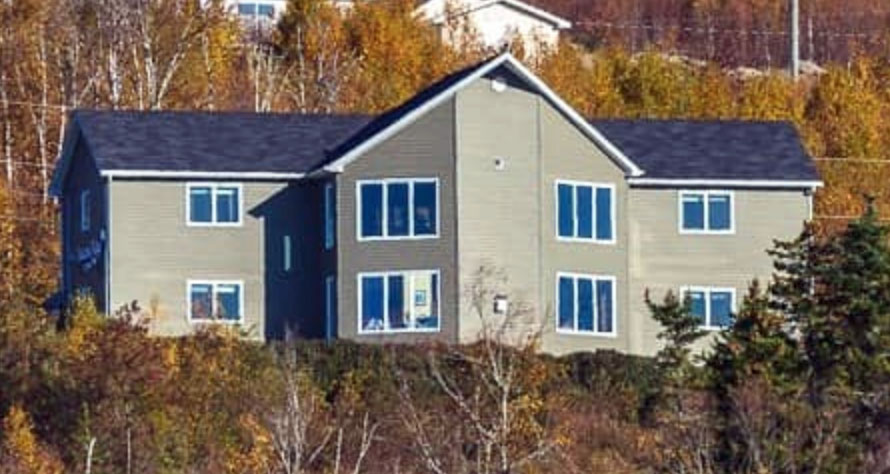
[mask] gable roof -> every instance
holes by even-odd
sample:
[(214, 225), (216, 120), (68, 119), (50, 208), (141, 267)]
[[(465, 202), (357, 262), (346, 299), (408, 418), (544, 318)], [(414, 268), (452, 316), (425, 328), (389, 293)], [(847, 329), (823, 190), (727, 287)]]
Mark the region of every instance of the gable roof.
[[(571, 28), (572, 24), (570, 21), (540, 8), (520, 0), (472, 0), (455, 13), (461, 15), (483, 9), (496, 4), (502, 4), (551, 24), (558, 29), (566, 29)], [(415, 2), (415, 6), (418, 10), (421, 9), (432, 0), (419, 0)], [(431, 18), (432, 20), (440, 22), (444, 20), (444, 12)]]
[[(232, 112), (158, 112), (79, 110), (71, 114), (71, 126), (66, 135), (79, 134), (85, 141), (100, 172), (125, 176), (160, 175), (202, 177), (231, 175), (289, 179), (298, 178), (325, 161), (325, 148), (340, 142), (370, 120), (369, 116), (351, 115), (263, 114)], [(55, 189), (62, 183), (56, 183), (66, 171), (74, 145), (74, 136), (68, 138), (54, 181)]]
[(629, 179), (630, 184), (656, 185), (709, 183), (731, 185), (735, 182), (756, 183), (781, 187), (812, 187), (821, 185), (820, 178), (812, 159), (803, 147), (800, 137), (792, 124), (785, 122), (663, 120), (595, 120), (593, 124), (645, 171), (645, 177)]
[(453, 97), (462, 89), (500, 67), (507, 68), (546, 99), (588, 138), (596, 144), (619, 166), (631, 176), (639, 176), (643, 174), (642, 170), (561, 98), (545, 83), (508, 52), (469, 67), (447, 77), (416, 96), (370, 123), (359, 133), (360, 137), (352, 139), (338, 147), (331, 155), (331, 160), (323, 166), (324, 171), (338, 172), (372, 148), (398, 133), (427, 113)]

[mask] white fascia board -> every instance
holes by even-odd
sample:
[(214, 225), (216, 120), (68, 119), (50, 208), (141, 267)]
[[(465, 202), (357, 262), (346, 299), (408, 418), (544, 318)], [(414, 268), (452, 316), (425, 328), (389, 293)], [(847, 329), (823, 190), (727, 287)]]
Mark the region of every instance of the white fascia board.
[(287, 180), (302, 179), (306, 175), (302, 173), (255, 172), (222, 172), (188, 171), (152, 170), (102, 170), (101, 176), (120, 178), (146, 178), (169, 179), (236, 179), (259, 180)]
[(599, 146), (633, 177), (643, 176), (644, 171), (631, 161), (624, 153), (597, 130), (540, 79), (508, 52), (494, 59), (474, 73), (453, 85), (378, 133), (352, 149), (341, 157), (322, 168), (326, 171), (340, 174), (346, 166), (371, 149), (395, 135), (412, 123), (449, 99), (460, 90), (502, 65), (508, 64), (560, 110), (575, 125)]
[(824, 181), (787, 180), (744, 180), (722, 179), (672, 179), (650, 178), (630, 178), (626, 181), (631, 185), (642, 186), (661, 186), (680, 187), (684, 186), (699, 187), (753, 188), (807, 189), (814, 189), (824, 187)]
[(553, 24), (558, 29), (566, 29), (571, 28), (572, 24), (571, 22), (539, 8), (524, 2), (517, 0), (494, 0), (487, 3), (497, 3), (502, 2), (515, 8), (526, 11), (526, 12), (539, 17)]

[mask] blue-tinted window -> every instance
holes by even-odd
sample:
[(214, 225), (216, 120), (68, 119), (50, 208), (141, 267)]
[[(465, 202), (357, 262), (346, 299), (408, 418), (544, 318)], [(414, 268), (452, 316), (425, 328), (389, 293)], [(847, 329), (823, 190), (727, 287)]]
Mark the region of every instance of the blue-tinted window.
[(239, 188), (235, 187), (218, 187), (216, 190), (216, 222), (221, 223), (238, 223), (240, 214), (239, 203)]
[(593, 281), (588, 279), (581, 278), (577, 280), (578, 294), (577, 302), (578, 306), (578, 325), (577, 329), (580, 331), (594, 331), (594, 298)]
[(401, 237), (408, 236), (410, 232), (409, 211), (409, 183), (390, 183), (387, 187), (387, 232), (389, 237)]
[(362, 299), (361, 303), (362, 311), (362, 327), (366, 330), (381, 330), (385, 329), (384, 318), (384, 277), (362, 277), (361, 282), (361, 289)]
[(723, 194), (715, 194), (708, 197), (708, 224), (709, 230), (720, 231), (731, 230), (731, 199), (729, 195)]
[(577, 233), (576, 237), (580, 238), (589, 239), (593, 237), (593, 188), (588, 186), (576, 186), (576, 204)]
[(275, 9), (273, 5), (267, 4), (258, 4), (257, 11), (259, 16), (274, 17)]
[(360, 190), (361, 226), (361, 233), (362, 237), (379, 237), (383, 236), (383, 184), (362, 184)]
[(435, 182), (418, 182), (414, 184), (414, 231), (415, 235), (436, 235), (438, 230), (437, 227), (437, 187)]
[(256, 9), (257, 5), (254, 3), (238, 3), (238, 11), (239, 15), (248, 16), (254, 16), (256, 13)]
[(684, 194), (682, 197), (682, 228), (685, 230), (705, 230), (705, 215), (704, 196), (700, 194)]
[(564, 184), (557, 185), (558, 203), (558, 228), (559, 236), (569, 238), (574, 236), (574, 191), (572, 186)]
[(730, 326), (732, 321), (732, 293), (723, 291), (712, 291), (710, 294), (710, 304), (711, 320), (709, 324), (710, 327), (717, 327), (724, 328)]
[(213, 306), (212, 285), (206, 284), (192, 284), (190, 288), (190, 301), (191, 319), (196, 320), (210, 320), (213, 315)]
[(574, 311), (575, 297), (574, 279), (566, 277), (559, 277), (559, 296), (558, 294), (559, 303), (558, 313), (559, 319), (559, 328), (564, 329), (573, 330), (574, 326), (575, 310)]
[(325, 248), (330, 249), (334, 247), (336, 236), (336, 221), (335, 202), (336, 204), (335, 189), (333, 184), (329, 183), (324, 186), (324, 204), (325, 208), (324, 212), (325, 228)]
[(601, 333), (611, 333), (614, 329), (614, 317), (613, 294), (613, 282), (609, 280), (598, 280), (596, 284), (597, 292), (597, 330)]
[(195, 223), (211, 223), (213, 219), (212, 210), (212, 188), (208, 187), (193, 187), (189, 189), (190, 211), (189, 221)]
[(596, 236), (597, 240), (604, 240), (608, 241), (614, 239), (614, 230), (612, 224), (612, 192), (610, 188), (596, 188)]
[(702, 326), (706, 324), (707, 310), (707, 304), (704, 292), (698, 291), (687, 292), (687, 298), (689, 298), (691, 314), (701, 321)]
[(399, 275), (395, 275), (388, 278), (388, 312), (390, 329), (401, 329), (406, 327), (406, 316), (405, 293), (405, 280), (403, 276)]
[(216, 286), (217, 310), (217, 316), (220, 320), (231, 321), (236, 321), (241, 319), (241, 312), (240, 308), (241, 296), (241, 292), (240, 285), (228, 284), (221, 284)]

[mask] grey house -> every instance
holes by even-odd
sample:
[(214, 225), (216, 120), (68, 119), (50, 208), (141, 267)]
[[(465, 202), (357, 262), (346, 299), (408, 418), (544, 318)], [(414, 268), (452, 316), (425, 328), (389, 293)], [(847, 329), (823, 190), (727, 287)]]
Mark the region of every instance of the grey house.
[(494, 317), (524, 302), (541, 325), (544, 350), (555, 353), (608, 348), (645, 355), (655, 351), (658, 326), (649, 315), (642, 295), (649, 288), (657, 298), (670, 289), (689, 296), (704, 327), (716, 330), (727, 325), (751, 279), (770, 277), (771, 263), (765, 251), (775, 240), (795, 237), (811, 214), (813, 189), (823, 185), (793, 126), (783, 123), (664, 121), (586, 121), (516, 59), (505, 54), (451, 75), (395, 109), (377, 117), (178, 112), (77, 111), (72, 116), (53, 188), (62, 201), (63, 293), (90, 292), (106, 313), (135, 300), (151, 318), (151, 331), (161, 335), (183, 334), (200, 324), (239, 324), (261, 338), (279, 338), (289, 334), (313, 338), (346, 338), (365, 342), (473, 341), (482, 327), (468, 291), (480, 268), (496, 269), (508, 277), (482, 307)]

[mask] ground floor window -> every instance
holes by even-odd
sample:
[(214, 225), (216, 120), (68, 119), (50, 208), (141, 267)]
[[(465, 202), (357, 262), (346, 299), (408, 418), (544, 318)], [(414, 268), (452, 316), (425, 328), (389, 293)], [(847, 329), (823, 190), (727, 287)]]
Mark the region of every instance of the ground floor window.
[(237, 281), (200, 281), (192, 280), (188, 282), (189, 318), (190, 322), (211, 322), (242, 323), (244, 314), (244, 299), (243, 282)]
[(360, 333), (413, 332), (434, 332), (440, 329), (440, 274), (436, 269), (423, 271), (409, 271), (370, 273), (360, 273), (358, 280), (358, 308), (360, 324)]
[(731, 288), (688, 287), (681, 290), (684, 299), (688, 298), (692, 315), (699, 319), (703, 328), (711, 330), (719, 330), (729, 327), (732, 323), (736, 300), (736, 290)]
[(579, 334), (611, 336), (616, 335), (616, 279), (611, 276), (600, 276), (560, 273), (557, 277), (557, 332)]

